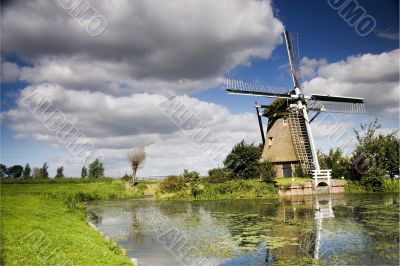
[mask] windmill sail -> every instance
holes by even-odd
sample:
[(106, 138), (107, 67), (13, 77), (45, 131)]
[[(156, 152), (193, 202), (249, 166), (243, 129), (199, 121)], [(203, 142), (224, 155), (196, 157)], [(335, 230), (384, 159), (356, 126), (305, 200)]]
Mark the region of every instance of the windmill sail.
[(312, 149), (309, 138), (306, 126), (306, 122), (299, 110), (289, 112), (288, 121), (290, 133), (295, 152), (297, 157), (300, 162), (303, 171), (307, 174), (311, 174), (311, 171), (314, 170), (314, 164), (313, 160)]
[(251, 82), (247, 82), (235, 79), (227, 78), (225, 81), (227, 87), (226, 91), (231, 94), (240, 94), (257, 96), (276, 97), (291, 97), (288, 93), (290, 90), (286, 88), (274, 86), (267, 85), (267, 84)]
[(291, 74), (292, 72), (292, 77), (295, 88), (299, 88), (301, 90), (303, 87), (303, 82), (301, 74), (300, 65), (299, 55), (298, 42), (297, 34), (291, 33), (285, 31), (285, 38), (288, 54), (290, 66)]
[(329, 112), (346, 113), (365, 113), (365, 108), (364, 99), (360, 98), (348, 97), (339, 96), (319, 95), (311, 95), (311, 99), (308, 102), (308, 107), (310, 110), (325, 111)]

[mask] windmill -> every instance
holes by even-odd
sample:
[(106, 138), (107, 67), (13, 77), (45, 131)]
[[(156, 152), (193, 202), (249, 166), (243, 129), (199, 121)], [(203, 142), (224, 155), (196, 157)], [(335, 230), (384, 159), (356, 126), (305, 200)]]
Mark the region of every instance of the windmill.
[[(236, 94), (274, 98), (270, 105), (255, 105), (258, 118), (259, 125), (264, 146), (261, 161), (267, 160), (275, 164), (278, 177), (291, 177), (296, 165), (300, 165), (303, 171), (308, 174), (311, 174), (312, 170), (320, 170), (320, 169), (310, 124), (322, 112), (355, 113), (365, 113), (364, 99), (360, 98), (337, 96), (315, 94), (307, 95), (303, 95), (303, 83), (300, 68), (297, 34), (293, 34), (285, 31), (284, 36), (288, 54), (291, 75), (294, 87), (290, 89), (268, 85), (260, 83), (247, 82), (230, 78), (226, 79), (227, 91), (230, 94)], [(265, 139), (261, 116), (268, 117), (268, 125)], [(313, 117), (309, 118), (311, 113), (313, 113)]]

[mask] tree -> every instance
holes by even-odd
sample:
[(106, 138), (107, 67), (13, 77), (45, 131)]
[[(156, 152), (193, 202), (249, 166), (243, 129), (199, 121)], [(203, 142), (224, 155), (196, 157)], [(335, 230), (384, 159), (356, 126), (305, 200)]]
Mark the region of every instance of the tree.
[(332, 171), (332, 178), (341, 178), (343, 177), (348, 178), (350, 175), (350, 162), (348, 157), (344, 156), (342, 151), (338, 148), (334, 149), (330, 149), (328, 153), (329, 154), (325, 154), (320, 151), (318, 151), (318, 158), (320, 165), (321, 169), (331, 169)]
[(400, 162), (399, 155), (400, 140), (394, 135), (398, 132), (392, 132), (391, 134), (387, 135), (384, 141), (385, 141), (385, 148), (386, 146), (385, 153), (385, 166), (387, 173), (393, 181), (395, 175), (399, 175), (399, 166)]
[(23, 179), (29, 179), (31, 176), (31, 169), (28, 163), (25, 165), (24, 171), (23, 169), (23, 173), (22, 176), (23, 174)]
[(83, 165), (81, 172), (81, 178), (83, 179), (87, 177), (87, 168), (84, 166)]
[(7, 168), (5, 165), (1, 164), (0, 165), (0, 177), (3, 178), (8, 177), (8, 173)]
[(35, 167), (34, 169), (33, 167), (33, 171), (32, 178), (35, 179), (42, 179), (43, 177), (43, 169), (41, 168)]
[(97, 159), (96, 160), (92, 162), (89, 166), (89, 172), (88, 177), (91, 178), (103, 178), (104, 176), (104, 170), (103, 163), (101, 160)]
[(229, 153), (224, 161), (225, 168), (229, 170), (230, 174), (230, 178), (237, 178), (250, 179), (259, 177), (259, 168), (258, 161), (261, 155), (261, 148), (253, 144), (246, 144), (243, 139), (242, 141), (235, 145), (231, 152)]
[(361, 181), (364, 185), (371, 186), (378, 191), (383, 184), (383, 178), (386, 173), (392, 178), (397, 174), (399, 174), (399, 139), (396, 137), (397, 131), (394, 131), (386, 135), (380, 134), (376, 134), (381, 125), (375, 120), (372, 124), (360, 124), (361, 130), (354, 129), (357, 141), (356, 147), (353, 153), (351, 161), (351, 175), (352, 179)]
[(140, 147), (132, 149), (128, 153), (128, 157), (132, 170), (132, 184), (135, 185), (135, 181), (137, 172), (138, 169), (143, 166), (146, 156), (146, 154), (144, 148)]
[(200, 174), (198, 172), (194, 171), (189, 172), (189, 170), (188, 169), (184, 169), (184, 174), (183, 172), (182, 176), (185, 181), (191, 182), (195, 182), (199, 180), (200, 176)]
[(58, 167), (56, 171), (56, 175), (55, 177), (56, 179), (61, 178), (65, 178), (64, 174), (63, 173), (63, 166), (59, 167)]
[(49, 177), (48, 169), (48, 165), (47, 162), (45, 162), (42, 167), (42, 171), (40, 172), (42, 172), (42, 176), (41, 177), (45, 179), (48, 179)]
[(9, 168), (8, 169), (8, 173), (11, 178), (13, 178), (17, 179), (21, 177), (23, 171), (23, 167), (20, 165), (15, 165)]

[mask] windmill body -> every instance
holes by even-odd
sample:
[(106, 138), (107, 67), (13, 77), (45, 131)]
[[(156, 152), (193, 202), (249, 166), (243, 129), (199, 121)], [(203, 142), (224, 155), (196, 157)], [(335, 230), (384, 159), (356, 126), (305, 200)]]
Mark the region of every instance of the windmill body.
[(265, 161), (269, 161), (275, 164), (278, 175), (284, 177), (291, 177), (293, 172), (295, 171), (295, 166), (300, 163), (295, 150), (291, 137), (288, 118), (290, 113), (287, 109), (286, 101), (281, 99), (276, 99), (274, 102), (274, 107), (269, 109), (264, 109), (264, 114), (262, 114), (268, 118), (268, 123), (266, 133), (266, 139), (263, 152), (261, 158), (261, 162)]
[[(294, 88), (290, 89), (258, 83), (247, 82), (233, 79), (226, 79), (227, 92), (231, 94), (235, 94), (266, 97), (267, 98), (274, 98), (270, 105), (255, 105), (256, 109), (262, 138), (264, 145), (264, 149), (260, 161), (269, 161), (275, 164), (278, 177), (289, 177), (293, 176), (295, 167), (300, 166), (304, 173), (310, 174), (314, 170), (320, 170), (312, 133), (310, 123), (322, 112), (361, 113), (365, 111), (364, 100), (360, 98), (314, 94), (307, 96), (303, 94), (303, 86), (300, 69), (298, 51), (297, 36), (289, 33), (285, 31), (284, 35), (286, 43)], [(265, 135), (261, 117), (267, 117), (268, 121), (267, 130)], [(312, 118), (310, 118), (311, 113), (314, 113)]]

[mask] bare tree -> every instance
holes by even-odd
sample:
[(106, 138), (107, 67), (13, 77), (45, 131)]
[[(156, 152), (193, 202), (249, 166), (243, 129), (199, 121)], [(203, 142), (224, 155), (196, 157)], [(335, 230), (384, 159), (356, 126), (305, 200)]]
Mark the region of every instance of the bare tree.
[(128, 158), (132, 168), (132, 184), (135, 185), (136, 174), (138, 169), (143, 166), (146, 156), (146, 155), (145, 151), (143, 147), (139, 147), (133, 149), (128, 152)]

